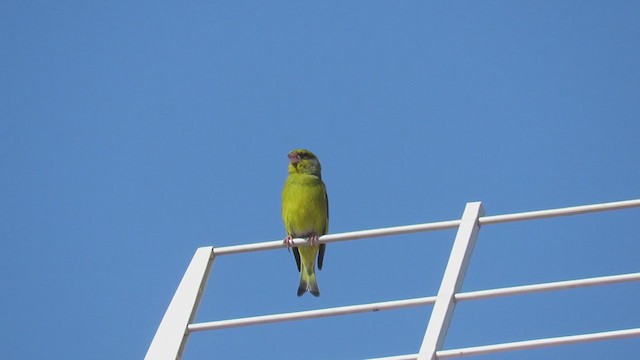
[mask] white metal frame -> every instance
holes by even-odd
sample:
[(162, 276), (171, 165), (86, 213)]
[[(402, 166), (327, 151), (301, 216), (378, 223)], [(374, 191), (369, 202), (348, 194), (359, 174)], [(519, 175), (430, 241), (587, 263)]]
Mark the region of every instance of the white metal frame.
[[(636, 281), (640, 281), (640, 272), (634, 273), (502, 288), (459, 293), (480, 227), (485, 225), (631, 208), (640, 207), (640, 199), (632, 200), (546, 210), (490, 216), (484, 216), (481, 202), (468, 203), (460, 220), (454, 220), (421, 224), (324, 235), (318, 241), (325, 243), (447, 229), (458, 228), (457, 233), (447, 266), (437, 296), (426, 297), (304, 311), (198, 323), (192, 323), (208, 278), (213, 261), (216, 256), (282, 248), (283, 244), (281, 240), (215, 248), (203, 247), (197, 250), (180, 283), (146, 354), (145, 360), (179, 360), (190, 333), (202, 331), (280, 322), (429, 305), (434, 306), (419, 353), (379, 358), (375, 360), (435, 360), (543, 347), (640, 336), (640, 327), (630, 329), (514, 342), (446, 350), (442, 346), (457, 302), (590, 286)], [(304, 243), (305, 239), (294, 239), (296, 245)]]

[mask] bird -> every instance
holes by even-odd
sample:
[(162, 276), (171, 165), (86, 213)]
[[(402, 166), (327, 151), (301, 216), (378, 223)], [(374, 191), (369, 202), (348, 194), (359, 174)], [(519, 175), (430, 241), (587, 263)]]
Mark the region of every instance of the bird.
[(294, 238), (308, 238), (307, 243), (297, 247), (293, 247), (293, 253), (300, 276), (300, 280), (297, 295), (301, 296), (308, 291), (317, 298), (320, 294), (315, 273), (316, 255), (318, 269), (322, 269), (326, 244), (318, 244), (318, 238), (328, 232), (329, 214), (328, 199), (325, 185), (321, 177), (321, 166), (319, 160), (311, 151), (304, 149), (295, 149), (288, 153), (289, 164), (287, 177), (282, 192), (282, 217), (286, 233), (284, 244), (289, 250), (292, 246)]

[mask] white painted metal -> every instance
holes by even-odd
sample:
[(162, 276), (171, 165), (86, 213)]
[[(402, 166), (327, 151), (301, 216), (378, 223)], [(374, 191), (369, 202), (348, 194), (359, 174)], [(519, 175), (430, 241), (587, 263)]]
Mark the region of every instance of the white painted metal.
[(598, 277), (565, 281), (510, 287), (461, 293), (455, 294), (455, 300), (460, 301), (485, 299), (498, 297), (550, 291), (601, 285), (607, 285), (611, 284), (635, 281), (640, 281), (640, 272), (634, 273), (618, 275)]
[(208, 278), (213, 260), (213, 247), (202, 247), (196, 251), (175, 293), (146, 354), (145, 360), (180, 360), (188, 336), (187, 329), (188, 324), (193, 321)]
[(418, 360), (435, 360), (436, 351), (440, 350), (444, 341), (455, 306), (455, 295), (461, 287), (479, 230), (478, 218), (484, 214), (481, 202), (474, 202), (466, 205), (443, 278), (419, 353)]
[(352, 314), (396, 309), (429, 305), (435, 302), (436, 296), (419, 298), (372, 303), (315, 310), (251, 317), (192, 324), (188, 326), (190, 332), (202, 331), (254, 325), (297, 320), (309, 319)]
[[(145, 358), (151, 360), (180, 359), (189, 332), (201, 331), (284, 321), (307, 319), (435, 304), (432, 314), (420, 351), (420, 360), (474, 355), (495, 352), (635, 336), (640, 336), (640, 328), (600, 333), (534, 340), (450, 350), (440, 350), (456, 302), (571, 288), (609, 284), (640, 280), (640, 273), (627, 274), (485, 290), (458, 294), (480, 226), (508, 222), (538, 219), (636, 207), (640, 207), (640, 199), (617, 202), (483, 217), (481, 203), (468, 203), (462, 218), (463, 219), (324, 235), (319, 242), (324, 243), (456, 228), (458, 231), (438, 296), (348, 306), (283, 314), (279, 314), (192, 324), (215, 256), (283, 248), (282, 240), (214, 248), (206, 247), (197, 250), (162, 320)], [(418, 359), (418, 353), (380, 358), (376, 360), (401, 360)], [(294, 243), (299, 245), (305, 243), (306, 239), (295, 239)]]
[[(435, 303), (436, 296), (371, 303), (289, 313), (276, 314), (233, 319), (189, 324), (188, 328), (189, 332), (195, 332), (272, 323), (336, 316), (360, 313), (381, 311), (430, 305)], [(468, 292), (455, 294), (455, 298), (458, 302), (532, 293), (611, 284), (636, 281), (640, 281), (640, 273), (635, 273), (547, 283)]]
[[(487, 225), (508, 222), (529, 220), (560, 216), (564, 216), (603, 211), (623, 209), (627, 208), (640, 207), (640, 199), (632, 200), (597, 204), (528, 212), (480, 217), (478, 220), (481, 225)], [(325, 243), (362, 239), (367, 238), (388, 236), (448, 229), (452, 229), (459, 226), (461, 220), (450, 220), (444, 221), (401, 226), (341, 233), (330, 234), (320, 237), (319, 242)], [(253, 243), (220, 247), (214, 248), (214, 255), (216, 256), (278, 249), (284, 246), (282, 240)], [(305, 243), (306, 239), (294, 239), (294, 245), (300, 245)]]
[[(323, 235), (319, 239), (319, 243), (328, 243), (342, 241), (388, 236), (448, 229), (452, 229), (459, 226), (461, 220), (451, 220), (446, 221), (418, 224), (401, 226), (349, 232)], [(283, 240), (274, 240), (276, 241), (263, 242), (214, 248), (214, 256), (226, 255), (249, 252), (278, 249), (284, 247)], [(306, 239), (297, 238), (293, 240), (295, 245), (301, 245), (306, 243)]]
[(456, 349), (437, 351), (437, 359), (445, 359), (488, 354), (500, 352), (530, 349), (553, 346), (566, 345), (598, 341), (636, 337), (640, 337), (640, 328), (620, 330), (587, 334), (557, 337), (506, 343)]
[[(640, 328), (628, 329), (586, 334), (548, 338), (506, 343), (446, 350), (441, 350), (436, 352), (436, 356), (438, 360), (470, 356), (474, 356), (491, 354), (499, 352), (512, 351), (573, 344), (636, 337), (640, 337)], [(408, 354), (404, 355), (376, 358), (371, 358), (367, 360), (418, 360), (418, 354)]]
[(418, 355), (419, 354), (406, 354), (404, 355), (391, 356), (387, 357), (371, 358), (365, 359), (368, 360), (416, 360)]
[(631, 200), (605, 203), (590, 205), (578, 206), (545, 210), (518, 213), (481, 217), (479, 220), (480, 225), (485, 225), (509, 222), (529, 220), (563, 216), (575, 215), (603, 211), (617, 210), (636, 207), (640, 207), (640, 199), (635, 200)]

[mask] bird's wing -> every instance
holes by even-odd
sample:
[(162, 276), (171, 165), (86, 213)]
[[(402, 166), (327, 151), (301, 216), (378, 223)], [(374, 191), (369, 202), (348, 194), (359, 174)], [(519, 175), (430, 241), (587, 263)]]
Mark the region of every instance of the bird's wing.
[[(323, 265), (323, 260), (325, 252), (326, 244), (320, 244), (319, 248), (318, 257), (318, 269), (321, 270)], [(324, 234), (328, 233), (329, 215), (329, 206), (327, 193), (325, 187), (324, 196), (325, 194), (326, 212), (326, 216), (325, 227), (323, 233)]]
[(301, 269), (301, 261), (299, 252), (297, 247), (293, 247), (293, 253), (297, 267), (297, 268), (300, 273)]

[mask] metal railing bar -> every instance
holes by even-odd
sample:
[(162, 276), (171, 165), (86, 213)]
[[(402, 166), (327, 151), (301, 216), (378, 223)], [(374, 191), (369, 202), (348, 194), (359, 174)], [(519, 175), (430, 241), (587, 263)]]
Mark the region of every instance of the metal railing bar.
[(539, 219), (553, 217), (575, 215), (603, 211), (618, 210), (636, 207), (640, 207), (640, 199), (633, 200), (629, 200), (589, 205), (544, 210), (507, 214), (480, 217), (479, 221), (480, 225), (485, 225), (528, 220)]
[(634, 273), (589, 278), (527, 285), (476, 291), (459, 293), (454, 296), (457, 301), (463, 301), (484, 299), (500, 297), (550, 291), (577, 288), (592, 286), (603, 285), (636, 281), (640, 281), (640, 272)]
[(415, 354), (409, 354), (392, 356), (384, 357), (370, 358), (365, 359), (367, 360), (416, 360), (418, 355), (417, 353)]
[[(425, 297), (355, 305), (288, 313), (266, 315), (189, 324), (188, 331), (194, 332), (271, 323), (336, 316), (343, 315), (396, 309), (429, 305), (435, 302), (436, 296)], [(640, 281), (640, 272), (634, 273), (597, 277), (520, 286), (458, 293), (455, 296), (456, 301), (467, 301), (540, 292), (604, 285), (636, 281)]]
[(197, 323), (189, 324), (187, 328), (189, 332), (195, 332), (202, 331), (254, 325), (306, 319), (310, 319), (352, 314), (388, 310), (429, 305), (435, 303), (436, 296), (418, 298), (354, 305), (314, 310), (258, 316), (234, 319)]
[[(164, 358), (179, 359), (186, 341), (190, 332), (308, 319), (395, 309), (436, 304), (436, 310), (441, 302), (435, 296), (294, 312), (199, 323), (192, 323), (213, 259), (217, 256), (265, 250), (279, 249), (285, 247), (282, 240), (227, 246), (216, 248), (211, 247), (199, 248), (193, 258), (198, 259), (195, 267), (193, 259), (186, 272), (175, 294), (147, 353), (147, 357), (158, 352), (162, 353)], [(640, 336), (640, 328), (598, 333), (523, 341), (450, 350), (439, 350), (440, 344), (418, 354), (402, 355), (377, 359), (394, 360), (406, 360), (418, 357), (443, 358), (466, 356), (497, 352), (611, 339)], [(505, 296), (618, 283), (640, 280), (640, 273), (617, 275), (528, 285), (459, 293), (459, 286), (446, 294), (450, 305), (462, 301), (483, 299)], [(484, 225), (521, 221), (640, 207), (640, 199), (508, 214), (488, 216), (475, 216), (473, 223), (474, 228)], [(319, 243), (326, 243), (458, 228), (459, 232), (468, 227), (469, 220), (463, 224), (463, 219), (355, 231), (324, 235), (319, 239)], [(306, 239), (293, 239), (294, 246), (306, 245)], [(183, 283), (189, 285), (186, 292), (183, 288)], [(462, 270), (466, 265), (466, 259), (460, 266)], [(446, 328), (438, 332), (446, 332)], [(163, 338), (170, 338), (169, 342)]]
[[(449, 229), (455, 228), (459, 226), (461, 220), (450, 220), (446, 221), (399, 226), (383, 228), (348, 232), (324, 235), (319, 238), (319, 243), (327, 243), (368, 238), (388, 236), (430, 231)], [(260, 242), (240, 245), (236, 245), (214, 248), (214, 255), (225, 255), (257, 251), (278, 249), (284, 247), (283, 240), (275, 240), (277, 241)], [(295, 245), (299, 245), (306, 244), (306, 239), (297, 238), (293, 240)]]
[[(488, 225), (509, 222), (521, 221), (553, 217), (574, 215), (594, 212), (625, 209), (629, 208), (640, 207), (640, 199), (630, 200), (553, 209), (517, 213), (479, 217), (478, 221), (480, 225)], [(319, 239), (319, 243), (326, 243), (405, 234), (458, 228), (461, 219), (443, 221), (365, 230), (323, 235)], [(277, 249), (284, 247), (282, 240), (270, 241), (228, 246), (213, 248), (216, 256)], [(306, 243), (306, 239), (294, 239), (294, 245), (301, 245)]]
[(522, 350), (553, 346), (566, 345), (598, 341), (636, 337), (640, 336), (640, 328), (635, 328), (631, 329), (619, 330), (594, 333), (529, 340), (472, 347), (463, 348), (437, 351), (437, 359), (446, 359), (469, 356), (473, 356), (489, 354), (500, 352)]
[[(547, 338), (522, 341), (489, 345), (436, 351), (436, 355), (439, 360), (444, 359), (491, 354), (493, 353), (511, 351), (531, 349), (554, 346), (567, 345), (599, 341), (636, 337), (640, 337), (640, 328), (628, 329), (586, 334)], [(419, 354), (415, 354), (410, 354), (366, 359), (369, 360), (416, 360)]]
[(472, 255), (480, 228), (478, 220), (484, 213), (482, 202), (472, 202), (466, 204), (447, 264), (442, 279), (436, 301), (432, 310), (419, 352), (419, 359), (430, 360), (434, 358), (436, 352), (442, 348), (456, 305), (455, 294), (461, 290), (470, 259)]

